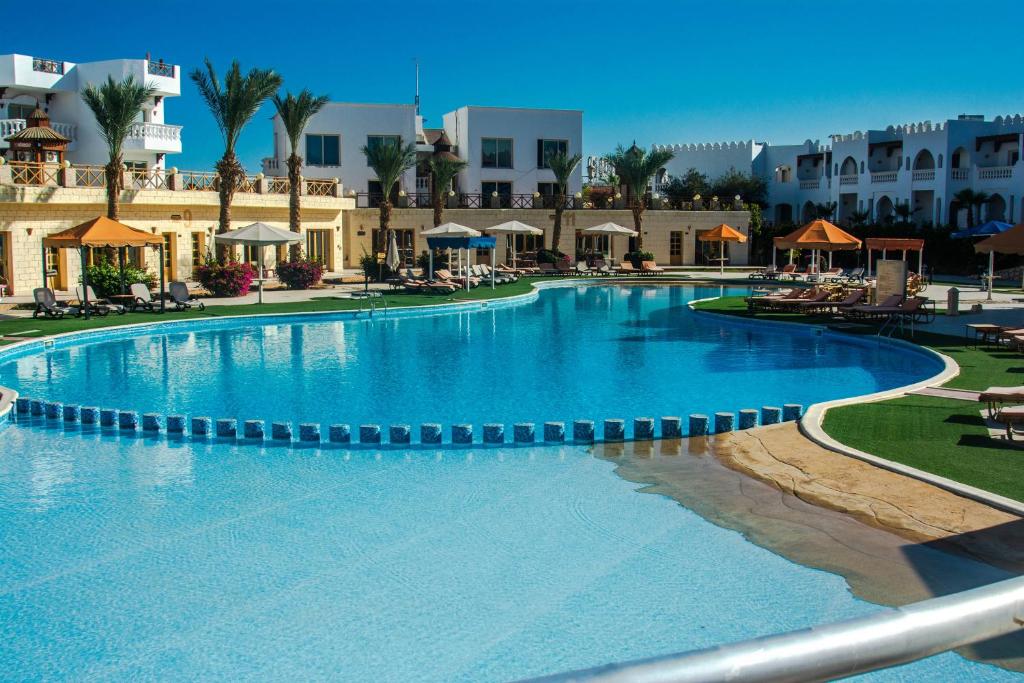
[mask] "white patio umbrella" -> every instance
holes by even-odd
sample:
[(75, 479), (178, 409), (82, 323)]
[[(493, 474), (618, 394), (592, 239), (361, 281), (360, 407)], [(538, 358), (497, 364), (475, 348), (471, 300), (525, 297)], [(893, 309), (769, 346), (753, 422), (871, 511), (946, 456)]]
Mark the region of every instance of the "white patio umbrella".
[[(531, 235), (543, 235), (544, 231), (538, 228), (514, 220), (509, 221), (484, 229), (484, 232), (495, 234), (514, 235), (518, 234)], [(512, 256), (512, 267), (516, 268), (516, 251), (514, 242), (513, 241)]]
[(635, 230), (631, 229), (609, 222), (581, 230), (582, 234), (589, 235), (605, 235), (609, 236), (609, 258), (613, 260), (614, 254), (614, 242), (613, 240), (615, 236), (624, 236), (633, 237), (639, 233)]
[[(421, 232), (421, 236), (428, 237), (479, 237), (482, 233), (474, 229), (454, 223), (448, 222)], [(464, 276), (465, 289), (469, 289), (469, 281), (468, 264), (469, 256), (467, 248), (467, 269), (463, 274), (462, 265), (461, 248), (459, 251), (459, 265), (458, 272)], [(432, 277), (433, 273), (433, 250), (429, 249), (429, 272), (428, 277)]]
[(267, 246), (294, 243), (301, 241), (301, 235), (293, 232), (258, 222), (233, 231), (221, 234), (215, 236), (215, 240), (225, 244), (254, 246), (258, 247), (258, 303), (263, 304), (263, 248)]

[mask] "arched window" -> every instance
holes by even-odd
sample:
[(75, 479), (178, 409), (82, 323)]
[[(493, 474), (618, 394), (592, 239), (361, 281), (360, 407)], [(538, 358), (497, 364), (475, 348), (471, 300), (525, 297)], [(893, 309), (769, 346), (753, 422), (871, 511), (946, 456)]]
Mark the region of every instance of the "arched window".
[(775, 181), (778, 183), (787, 183), (791, 181), (792, 177), (792, 172), (790, 166), (786, 165), (781, 165), (775, 168)]
[(848, 156), (843, 162), (838, 174), (841, 176), (857, 175), (857, 164), (852, 156)]
[(935, 161), (930, 151), (923, 149), (916, 156), (914, 161), (913, 170), (931, 170), (935, 168)]
[(943, 155), (940, 153), (937, 158), (937, 168), (940, 168), (939, 169), (943, 168)]
[(862, 160), (860, 163), (860, 173), (863, 174), (865, 170), (865, 162)]

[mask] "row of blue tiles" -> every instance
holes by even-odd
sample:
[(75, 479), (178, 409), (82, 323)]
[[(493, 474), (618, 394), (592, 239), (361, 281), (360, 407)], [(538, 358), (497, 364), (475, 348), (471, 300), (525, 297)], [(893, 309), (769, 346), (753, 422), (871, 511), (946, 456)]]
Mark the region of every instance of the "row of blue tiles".
[[(188, 426), (191, 436), (261, 441), (268, 438), (265, 420), (245, 420), (240, 434), (236, 418), (192, 417), (190, 422), (185, 415), (141, 414), (137, 412), (75, 405), (18, 397), (16, 404), (16, 413), (71, 423), (116, 428), (124, 432), (162, 433), (184, 435)], [(787, 404), (781, 408), (769, 406), (739, 411), (739, 421), (732, 412), (715, 412), (713, 422), (707, 415), (695, 414), (689, 416), (689, 436), (701, 436), (771, 424), (799, 419), (803, 406), (796, 404)], [(290, 422), (272, 422), (269, 438), (276, 441), (319, 443), (324, 440), (320, 423), (300, 423), (296, 435)], [(577, 420), (572, 423), (572, 441), (592, 444), (595, 440), (595, 423), (591, 420)], [(641, 441), (655, 439), (655, 420), (651, 418), (634, 418), (632, 440)], [(606, 419), (603, 424), (603, 441), (626, 441), (625, 421), (621, 419)], [(380, 425), (368, 424), (358, 426), (358, 444), (382, 444), (383, 430)], [(412, 443), (412, 426), (403, 424), (388, 426), (388, 444), (405, 445)], [(328, 443), (349, 444), (354, 440), (349, 424), (331, 424), (326, 435)], [(682, 438), (683, 434), (681, 417), (661, 417), (660, 422), (660, 438)], [(421, 444), (442, 444), (443, 426), (436, 423), (422, 423), (419, 435)], [(543, 442), (564, 442), (566, 438), (565, 422), (544, 422), (542, 434)], [(501, 423), (483, 424), (483, 444), (505, 444), (505, 425)], [(473, 424), (456, 424), (451, 426), (451, 444), (473, 444), (474, 440)], [(537, 439), (534, 423), (515, 423), (512, 434), (514, 443), (534, 443)]]

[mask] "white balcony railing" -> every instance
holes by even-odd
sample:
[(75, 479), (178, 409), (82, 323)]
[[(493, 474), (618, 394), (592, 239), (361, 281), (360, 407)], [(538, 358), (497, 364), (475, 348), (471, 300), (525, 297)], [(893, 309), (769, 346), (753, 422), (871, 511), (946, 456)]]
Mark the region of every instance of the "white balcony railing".
[(163, 124), (147, 123), (136, 123), (131, 126), (128, 136), (129, 139), (152, 139), (180, 143), (181, 126)]
[(931, 181), (935, 180), (935, 169), (922, 169), (912, 171), (912, 182)]
[(815, 190), (820, 188), (821, 182), (821, 177), (815, 179), (801, 180), (799, 186), (801, 190)]
[(955, 168), (951, 170), (951, 179), (965, 181), (969, 179), (970, 170), (967, 168)]
[[(0, 141), (7, 137), (16, 133), (22, 130), (26, 127), (27, 123), (26, 119), (0, 119)], [(51, 122), (51, 126), (56, 132), (73, 141), (76, 139), (76, 135), (77, 125), (58, 122)]]
[(1012, 177), (1013, 166), (1004, 166), (1000, 167), (978, 168), (978, 180), (1003, 179), (1007, 179)]
[(839, 185), (854, 185), (858, 184), (859, 180), (859, 176), (855, 174), (848, 175), (841, 175), (839, 178)]
[(871, 184), (889, 183), (893, 183), (897, 181), (898, 175), (898, 171), (888, 171), (884, 172), (875, 172), (871, 173)]

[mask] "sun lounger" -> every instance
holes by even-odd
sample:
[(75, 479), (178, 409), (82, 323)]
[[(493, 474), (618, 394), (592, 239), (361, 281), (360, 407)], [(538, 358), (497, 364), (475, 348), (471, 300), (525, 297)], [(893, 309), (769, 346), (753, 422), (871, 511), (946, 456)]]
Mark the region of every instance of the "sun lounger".
[(782, 269), (778, 271), (778, 279), (790, 279), (795, 280), (797, 273), (797, 266), (794, 264), (786, 264)]
[(67, 306), (61, 303), (57, 302), (53, 290), (49, 288), (37, 288), (33, 290), (33, 296), (35, 304), (35, 309), (32, 317), (37, 318), (42, 315), (47, 318), (54, 318), (59, 319), (70, 313), (76, 317), (81, 314), (81, 309), (77, 307)]
[(1012, 441), (1014, 433), (1014, 425), (1024, 424), (1024, 406), (1012, 406), (999, 409), (991, 418), (999, 423), (1004, 424), (1006, 428), (1007, 439)]
[(141, 308), (147, 311), (154, 311), (154, 303), (149, 289), (144, 283), (135, 283), (130, 286), (130, 293), (134, 296), (134, 300), (130, 307), (133, 312)]
[(829, 291), (822, 289), (812, 289), (806, 291), (803, 295), (795, 297), (781, 299), (773, 303), (771, 307), (776, 310), (799, 310), (801, 306), (813, 304), (818, 304), (825, 303), (831, 295)]
[(987, 404), (987, 409), (990, 416), (994, 416), (1002, 405), (1013, 404), (1015, 405), (1024, 404), (1024, 386), (992, 386), (979, 393), (978, 397), (978, 401)]
[(582, 276), (586, 275), (590, 275), (594, 273), (593, 269), (588, 266), (585, 262), (581, 261), (576, 263), (575, 270), (576, 274)]
[[(436, 271), (434, 273), (438, 281), (443, 282), (452, 283), (461, 286), (465, 284), (466, 278), (459, 276), (455, 276), (447, 269), (434, 270)], [(470, 288), (479, 286), (480, 280), (477, 278), (470, 276), (468, 280)]]
[(596, 259), (593, 264), (592, 268), (592, 272), (596, 274), (604, 275), (608, 275), (612, 274), (612, 270), (608, 265), (603, 259)]
[(577, 274), (575, 267), (567, 260), (560, 260), (555, 266), (555, 267), (559, 275), (573, 275)]
[(76, 287), (76, 296), (79, 302), (83, 305), (87, 298), (91, 314), (92, 312), (102, 316), (114, 312), (119, 315), (126, 313), (127, 309), (122, 305), (113, 303), (107, 299), (97, 297), (91, 285), (87, 287), (87, 291), (80, 285)]
[(775, 266), (770, 266), (748, 274), (748, 279), (764, 279), (766, 280), (778, 278), (779, 273)]
[(652, 274), (662, 273), (665, 272), (664, 269), (658, 266), (655, 261), (641, 261), (641, 272)]
[(748, 306), (748, 310), (753, 310), (759, 307), (768, 307), (773, 303), (783, 299), (797, 297), (803, 290), (796, 288), (791, 288), (787, 290), (760, 296), (745, 297), (745, 301)]
[(538, 263), (538, 272), (542, 275), (554, 275), (559, 274), (554, 264), (545, 262), (541, 262), (543, 263)]
[(862, 282), (864, 278), (865, 270), (863, 267), (853, 268), (848, 274), (845, 275), (845, 280), (848, 282)]
[(616, 267), (616, 272), (620, 274), (635, 274), (638, 272), (633, 266), (632, 262), (628, 261), (623, 261)]
[(191, 297), (185, 282), (171, 282), (169, 286), (169, 295), (177, 310), (182, 310), (191, 309), (194, 305), (199, 311), (205, 310), (205, 304), (197, 298)]
[(814, 312), (818, 313), (829, 312), (834, 310), (841, 311), (852, 307), (859, 304), (865, 294), (864, 290), (858, 289), (850, 292), (843, 300), (837, 301), (817, 301), (813, 300), (801, 301), (797, 303), (798, 309), (806, 313), (810, 313)]

